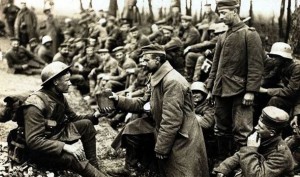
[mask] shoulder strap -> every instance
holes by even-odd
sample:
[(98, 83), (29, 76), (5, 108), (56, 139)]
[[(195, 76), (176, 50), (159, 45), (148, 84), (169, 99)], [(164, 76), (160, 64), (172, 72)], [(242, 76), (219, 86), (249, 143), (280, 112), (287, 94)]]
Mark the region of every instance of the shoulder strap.
[(49, 115), (51, 111), (50, 109), (49, 102), (47, 98), (46, 94), (40, 91), (32, 93), (32, 95), (36, 95), (37, 96), (43, 101), (45, 105), (45, 109), (43, 113), (45, 117), (45, 118), (49, 118), (51, 116)]

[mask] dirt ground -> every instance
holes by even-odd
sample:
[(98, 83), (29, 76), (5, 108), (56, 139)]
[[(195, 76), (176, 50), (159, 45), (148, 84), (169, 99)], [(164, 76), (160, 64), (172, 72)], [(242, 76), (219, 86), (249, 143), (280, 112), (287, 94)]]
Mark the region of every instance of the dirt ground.
[[(101, 119), (99, 124), (95, 126), (97, 133), (96, 140), (97, 138), (97, 155), (99, 159), (99, 163), (104, 171), (112, 167), (122, 166), (124, 162), (124, 158), (120, 157), (125, 153), (116, 153), (110, 146), (111, 142), (118, 133), (110, 127), (106, 118)], [(7, 72), (7, 67), (6, 60), (0, 60), (0, 106), (4, 106), (3, 98), (8, 95), (16, 94), (25, 92), (30, 91), (39, 90), (41, 82), (40, 76), (35, 76), (15, 75)], [(93, 110), (89, 107), (87, 105), (80, 94), (76, 89), (72, 87), (69, 92), (66, 96), (71, 106), (75, 111), (77, 113), (82, 114), (87, 113), (91, 113)], [(5, 123), (0, 123), (0, 143), (5, 142), (8, 132), (15, 127), (16, 127), (16, 123), (10, 121)], [(0, 38), (0, 47), (3, 53), (9, 48), (9, 40), (5, 38)]]

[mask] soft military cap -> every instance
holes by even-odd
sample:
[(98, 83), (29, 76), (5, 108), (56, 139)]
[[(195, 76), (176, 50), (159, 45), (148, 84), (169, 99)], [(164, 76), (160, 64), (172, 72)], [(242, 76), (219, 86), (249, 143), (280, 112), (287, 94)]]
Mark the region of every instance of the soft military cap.
[(107, 49), (101, 49), (97, 50), (97, 53), (108, 53), (110, 51)]
[(262, 113), (260, 117), (260, 121), (265, 124), (265, 125), (269, 127), (276, 128), (276, 129), (285, 127), (288, 123), (289, 119), (289, 115), (283, 110), (273, 106), (266, 106), (262, 111)]
[(217, 0), (217, 6), (218, 10), (229, 9), (233, 9), (239, 7), (239, 2), (238, 4), (237, 0)]
[(165, 19), (161, 19), (163, 20), (160, 20), (154, 23), (157, 25), (161, 25), (166, 24), (166, 20)]
[(29, 41), (29, 43), (36, 42), (38, 42), (36, 38), (31, 38)]
[(192, 16), (184, 15), (180, 18), (183, 20), (190, 21), (192, 20)]
[(9, 39), (11, 40), (9, 41), (19, 41), (19, 38), (13, 37)]
[(152, 44), (145, 46), (141, 48), (143, 53), (142, 54), (142, 55), (149, 54), (161, 54), (166, 55), (166, 53), (162, 46), (157, 44)]
[(163, 30), (167, 30), (173, 32), (174, 28), (171, 26), (163, 26), (162, 28)]
[(119, 51), (123, 51), (124, 50), (124, 46), (120, 46), (115, 48), (111, 51), (115, 53)]

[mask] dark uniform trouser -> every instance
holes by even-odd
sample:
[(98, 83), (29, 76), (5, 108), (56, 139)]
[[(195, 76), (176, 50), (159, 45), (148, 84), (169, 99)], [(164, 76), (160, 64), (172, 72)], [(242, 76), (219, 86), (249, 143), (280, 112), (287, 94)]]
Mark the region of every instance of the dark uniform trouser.
[(35, 154), (32, 158), (37, 164), (47, 168), (53, 168), (59, 170), (63, 170), (67, 169), (75, 172), (85, 177), (105, 177), (105, 175), (98, 170), (98, 165), (96, 157), (96, 138), (95, 140), (96, 131), (91, 121), (87, 119), (83, 119), (75, 122), (73, 122), (77, 129), (80, 135), (82, 136), (81, 139), (87, 160), (79, 161), (72, 155), (63, 151), (61, 155), (57, 156), (45, 154)]
[(225, 97), (215, 96), (215, 115), (216, 125), (215, 130), (216, 130), (215, 134), (218, 136), (227, 136), (233, 133), (235, 143), (236, 143), (237, 147), (245, 146), (246, 144), (247, 137), (253, 129), (253, 111), (252, 106), (246, 106), (242, 104), (244, 93), (229, 97)]
[(155, 143), (154, 140), (154, 135), (151, 133), (147, 134), (131, 135), (125, 135), (125, 145), (126, 149), (125, 164), (126, 167), (131, 167), (136, 168), (138, 164), (139, 163), (148, 169), (152, 170), (153, 171), (157, 171), (157, 168), (154, 150)]

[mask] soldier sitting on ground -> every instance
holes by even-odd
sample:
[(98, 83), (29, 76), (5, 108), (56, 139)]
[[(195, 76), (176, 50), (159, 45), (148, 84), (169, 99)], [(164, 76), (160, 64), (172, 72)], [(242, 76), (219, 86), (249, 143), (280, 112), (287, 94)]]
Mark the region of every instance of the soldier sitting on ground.
[[(71, 170), (85, 177), (104, 177), (105, 175), (101, 172), (99, 170), (96, 153), (96, 131), (93, 125), (98, 123), (99, 111), (89, 115), (78, 115), (72, 110), (63, 94), (63, 93), (67, 93), (71, 84), (70, 79), (71, 75), (69, 71), (69, 66), (61, 62), (53, 62), (45, 67), (41, 73), (42, 85), (42, 89), (33, 94), (25, 101), (24, 112), (25, 138), (28, 147), (30, 159), (38, 165), (48, 168), (52, 168), (60, 170)], [(83, 147), (74, 145), (74, 143), (80, 139)]]
[(118, 65), (117, 69), (114, 74), (107, 77), (106, 78), (107, 82), (104, 86), (105, 88), (109, 88), (113, 90), (113, 91), (117, 91), (124, 90), (126, 86), (126, 80), (130, 73), (126, 71), (130, 70), (128, 69), (133, 69), (137, 68), (137, 65), (136, 64), (131, 58), (127, 57), (124, 51), (124, 47), (122, 46), (118, 47), (116, 47), (113, 51), (115, 55), (116, 60), (118, 61)]
[(5, 57), (7, 60), (8, 66), (11, 72), (15, 74), (25, 74), (29, 75), (36, 74), (40, 74), (42, 69), (46, 63), (42, 60), (38, 58), (32, 53), (22, 46), (20, 46), (19, 39), (17, 38), (12, 38), (11, 41), (11, 47), (6, 54)]
[(283, 110), (273, 106), (269, 106), (264, 108), (261, 115), (258, 123), (255, 128), (255, 132), (250, 135), (247, 140), (247, 146), (241, 147), (239, 151), (232, 156), (226, 159), (216, 168), (213, 170), (218, 174), (217, 177), (227, 176), (240, 166), (241, 170), (241, 174), (238, 176), (243, 176), (247, 177), (252, 176), (262, 177), (281, 176), (293, 176), (294, 161), (291, 152), (281, 137), (281, 133), (284, 128), (288, 123), (289, 119), (289, 115)]

